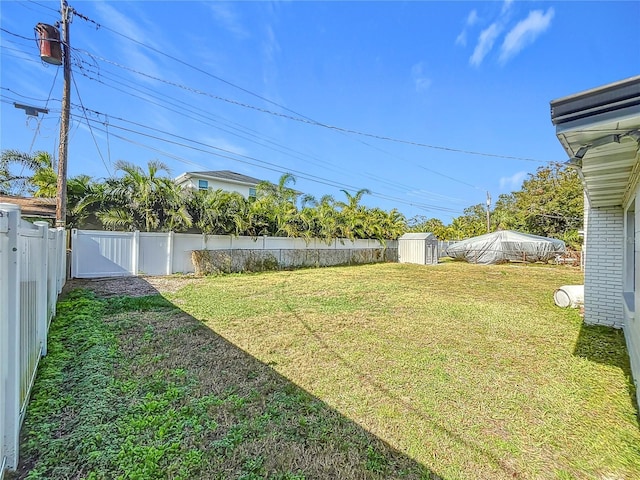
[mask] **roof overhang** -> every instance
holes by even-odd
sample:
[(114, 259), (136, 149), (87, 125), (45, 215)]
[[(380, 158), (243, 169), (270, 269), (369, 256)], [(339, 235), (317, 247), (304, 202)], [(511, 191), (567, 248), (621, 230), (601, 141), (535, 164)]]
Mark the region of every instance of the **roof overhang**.
[(185, 172), (174, 179), (175, 183), (180, 184), (185, 182), (192, 178), (215, 181), (220, 182), (239, 185), (251, 187), (255, 187), (259, 182), (251, 182), (228, 178), (219, 177), (217, 176), (204, 173), (196, 172)]
[(640, 75), (601, 87), (551, 101), (551, 119), (556, 128), (556, 135), (569, 157), (567, 164), (579, 169), (590, 203), (592, 207), (625, 206), (640, 178)]

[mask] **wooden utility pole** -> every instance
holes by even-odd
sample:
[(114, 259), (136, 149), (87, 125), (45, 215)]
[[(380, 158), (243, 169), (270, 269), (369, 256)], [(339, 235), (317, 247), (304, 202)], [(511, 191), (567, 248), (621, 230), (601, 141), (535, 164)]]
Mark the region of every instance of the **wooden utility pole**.
[(67, 197), (67, 164), (70, 110), (70, 88), (71, 74), (70, 51), (69, 28), (71, 21), (71, 13), (66, 0), (61, 0), (61, 15), (63, 58), (64, 79), (62, 101), (62, 113), (60, 127), (59, 152), (57, 182), (56, 215), (56, 227), (65, 227), (66, 223)]
[(491, 198), (490, 194), (487, 190), (487, 210), (486, 214), (487, 222), (487, 233), (490, 233), (490, 214)]

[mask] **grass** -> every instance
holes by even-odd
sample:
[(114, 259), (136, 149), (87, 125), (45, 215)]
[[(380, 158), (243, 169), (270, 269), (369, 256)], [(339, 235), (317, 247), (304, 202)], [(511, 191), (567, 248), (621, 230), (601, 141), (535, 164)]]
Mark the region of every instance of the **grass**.
[(25, 424), (22, 478), (159, 478), (326, 479), (396, 478), (499, 479), (505, 478), (610, 479), (640, 478), (640, 434), (623, 334), (612, 329), (584, 326), (577, 311), (554, 307), (552, 293), (560, 285), (582, 283), (580, 272), (573, 269), (529, 266), (479, 266), (449, 262), (433, 267), (392, 264), (211, 277), (163, 297), (97, 299), (81, 290), (62, 301), (52, 330), (50, 354), (43, 360)]

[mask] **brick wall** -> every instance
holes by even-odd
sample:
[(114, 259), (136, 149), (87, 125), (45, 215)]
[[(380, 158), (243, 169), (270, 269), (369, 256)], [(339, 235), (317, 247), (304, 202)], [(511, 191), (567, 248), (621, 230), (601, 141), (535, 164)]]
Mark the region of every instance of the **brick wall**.
[(622, 328), (624, 321), (623, 302), (622, 297), (623, 281), (624, 213), (621, 207), (588, 208), (585, 204), (586, 246), (585, 279), (585, 322), (589, 324), (598, 324)]

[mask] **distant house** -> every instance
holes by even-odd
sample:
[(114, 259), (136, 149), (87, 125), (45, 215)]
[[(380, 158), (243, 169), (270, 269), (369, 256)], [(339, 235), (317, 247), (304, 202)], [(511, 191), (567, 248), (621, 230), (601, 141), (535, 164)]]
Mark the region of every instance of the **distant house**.
[(22, 217), (29, 218), (44, 219), (55, 219), (56, 215), (56, 198), (26, 197), (7, 195), (0, 195), (0, 203), (8, 203), (20, 206)]
[[(633, 375), (637, 384), (640, 377), (640, 75), (628, 79), (551, 101), (551, 119), (556, 128), (556, 135), (570, 159), (567, 163), (578, 170), (585, 188), (585, 323), (607, 325), (624, 329)], [(640, 387), (637, 391), (640, 403)]]
[(227, 170), (220, 171), (187, 172), (176, 177), (175, 181), (177, 185), (187, 189), (198, 190), (215, 190), (220, 189), (225, 191), (238, 192), (246, 198), (255, 198), (256, 194), (256, 187), (262, 180)]

